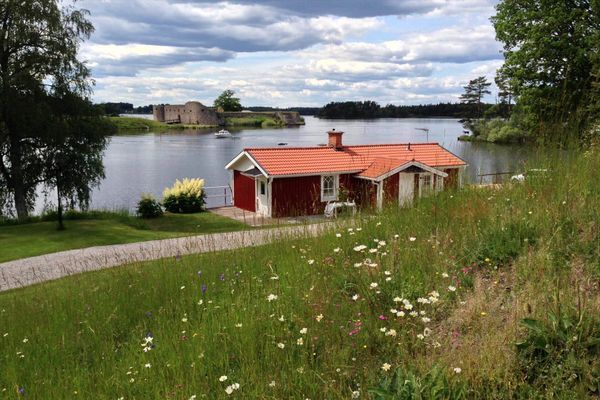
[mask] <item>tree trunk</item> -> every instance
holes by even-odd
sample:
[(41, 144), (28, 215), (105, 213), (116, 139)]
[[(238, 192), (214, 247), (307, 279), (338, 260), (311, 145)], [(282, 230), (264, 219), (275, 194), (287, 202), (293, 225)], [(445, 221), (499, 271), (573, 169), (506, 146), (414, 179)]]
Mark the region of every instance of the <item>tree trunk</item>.
[(11, 176), (9, 180), (9, 185), (13, 192), (14, 203), (18, 218), (20, 219), (28, 217), (29, 211), (27, 201), (27, 195), (24, 183), (21, 162), (21, 154), (20, 143), (18, 142), (18, 138), (12, 138), (10, 146), (10, 150), (9, 157), (11, 165)]
[(61, 198), (60, 185), (59, 181), (57, 179), (56, 191), (57, 189), (57, 193), (58, 207), (57, 205), (58, 213), (58, 230), (63, 230), (65, 229), (63, 219), (63, 214)]

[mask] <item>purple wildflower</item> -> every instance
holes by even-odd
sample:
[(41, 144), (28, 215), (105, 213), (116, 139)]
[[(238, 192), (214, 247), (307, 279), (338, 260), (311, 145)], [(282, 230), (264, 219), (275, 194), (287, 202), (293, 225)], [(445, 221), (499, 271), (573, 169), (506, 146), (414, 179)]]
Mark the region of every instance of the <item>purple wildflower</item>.
[(222, 274), (220, 274), (219, 278), (222, 282), (223, 281), (225, 280), (225, 276), (223, 272)]
[(19, 387), (18, 392), (19, 394), (23, 395), (25, 394), (25, 390), (24, 387)]
[(203, 296), (206, 293), (207, 289), (207, 288), (206, 284), (202, 284), (201, 289)]

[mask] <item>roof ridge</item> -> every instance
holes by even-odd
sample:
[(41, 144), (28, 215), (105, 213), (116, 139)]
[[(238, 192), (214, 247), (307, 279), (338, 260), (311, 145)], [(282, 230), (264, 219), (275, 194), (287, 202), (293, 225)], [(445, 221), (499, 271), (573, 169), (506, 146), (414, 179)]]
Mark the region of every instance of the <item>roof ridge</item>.
[[(294, 150), (321, 149), (326, 149), (338, 151), (332, 147), (328, 146), (278, 146), (276, 147), (252, 147), (244, 148), (244, 151), (257, 150)], [(342, 149), (346, 148), (369, 147), (381, 147), (404, 146), (413, 146), (436, 145), (442, 147), (438, 142), (414, 143), (395, 143), (373, 144), (348, 145), (344, 145)]]

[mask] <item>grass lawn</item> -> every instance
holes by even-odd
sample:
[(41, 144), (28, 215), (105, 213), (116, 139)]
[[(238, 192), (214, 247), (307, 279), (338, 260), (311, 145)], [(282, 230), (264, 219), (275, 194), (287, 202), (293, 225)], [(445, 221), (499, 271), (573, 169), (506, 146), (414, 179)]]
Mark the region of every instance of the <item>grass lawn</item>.
[(225, 119), (225, 125), (233, 127), (281, 127), (285, 125), (283, 121), (272, 119), (274, 118), (259, 116), (261, 117), (229, 117)]
[(162, 217), (154, 219), (140, 219), (135, 217), (111, 213), (99, 214), (102, 218), (92, 219), (73, 219), (65, 221), (66, 231), (57, 231), (57, 222), (38, 222), (15, 225), (0, 225), (0, 262), (66, 250), (92, 246), (134, 242), (200, 234), (250, 229), (240, 222), (208, 212), (193, 214), (166, 214)]
[(413, 209), (387, 209), (379, 217), (357, 218), (352, 227), (334, 227), (322, 237), (287, 240), (264, 246), (152, 261), (84, 274), (0, 294), (0, 397), (8, 399), (369, 399), (596, 399), (600, 393), (600, 190), (600, 151), (593, 153), (534, 165), (540, 168), (554, 167), (553, 173), (496, 189), (470, 189), (444, 193), (418, 201)]
[(148, 131), (162, 129), (198, 129), (211, 127), (204, 125), (196, 125), (174, 124), (168, 124), (149, 119), (132, 117), (121, 117), (108, 117), (111, 122), (117, 127), (118, 132), (137, 131)]

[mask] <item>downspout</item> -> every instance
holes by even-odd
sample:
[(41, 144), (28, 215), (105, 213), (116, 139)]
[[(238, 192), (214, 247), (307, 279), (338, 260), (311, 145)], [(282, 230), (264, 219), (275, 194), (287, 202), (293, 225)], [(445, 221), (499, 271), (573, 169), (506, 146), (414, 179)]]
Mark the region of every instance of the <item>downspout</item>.
[(268, 207), (268, 217), (271, 218), (272, 216), (272, 186), (273, 178), (271, 177), (267, 177), (267, 187)]

